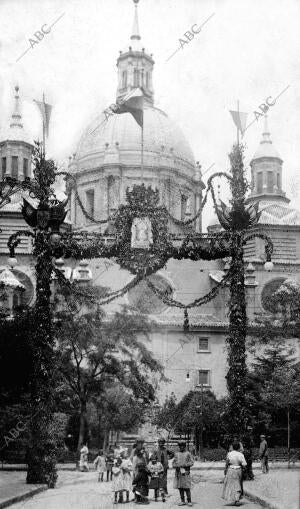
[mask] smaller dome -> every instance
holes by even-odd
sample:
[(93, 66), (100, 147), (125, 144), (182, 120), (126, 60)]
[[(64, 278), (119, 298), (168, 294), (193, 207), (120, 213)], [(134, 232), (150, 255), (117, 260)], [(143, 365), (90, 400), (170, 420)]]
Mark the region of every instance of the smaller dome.
[(268, 125), (267, 119), (267, 115), (265, 115), (264, 130), (262, 134), (262, 139), (252, 159), (252, 161), (257, 159), (264, 158), (274, 158), (278, 159), (282, 161), (282, 160), (279, 154), (273, 145), (272, 141), (270, 137), (270, 131)]

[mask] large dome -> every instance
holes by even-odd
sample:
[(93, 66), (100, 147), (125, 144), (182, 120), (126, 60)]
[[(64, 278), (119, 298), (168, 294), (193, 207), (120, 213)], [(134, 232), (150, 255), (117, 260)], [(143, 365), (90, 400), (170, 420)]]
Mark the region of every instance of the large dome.
[[(82, 136), (78, 145), (76, 157), (79, 164), (78, 169), (84, 169), (86, 163), (86, 168), (102, 166), (104, 164), (115, 164), (141, 168), (141, 129), (130, 113), (116, 114), (105, 119), (105, 114), (101, 113), (88, 127)], [(191, 149), (183, 134), (161, 109), (149, 106), (144, 109), (144, 167), (170, 167), (191, 177), (194, 175), (195, 167), (194, 157)]]

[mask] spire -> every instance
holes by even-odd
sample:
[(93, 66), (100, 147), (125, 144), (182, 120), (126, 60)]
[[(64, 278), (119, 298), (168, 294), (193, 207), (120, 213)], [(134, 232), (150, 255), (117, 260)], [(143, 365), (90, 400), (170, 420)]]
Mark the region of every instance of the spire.
[(137, 3), (138, 5), (139, 0), (133, 0), (133, 1), (135, 5), (134, 21), (133, 22), (132, 34), (130, 38), (132, 40), (140, 40), (141, 38), (140, 34), (139, 33), (138, 14)]
[(14, 110), (12, 114), (12, 119), (10, 125), (11, 128), (17, 127), (19, 128), (23, 128), (23, 125), (21, 121), (22, 117), (21, 116), (19, 102), (19, 88), (17, 84), (15, 87), (15, 101)]
[(270, 133), (268, 125), (268, 118), (267, 114), (265, 114), (264, 121), (264, 129), (262, 135), (263, 138), (262, 139), (261, 144), (266, 143), (272, 143), (271, 139), (270, 138)]
[(253, 157), (253, 160), (258, 159), (263, 157), (276, 158), (281, 160), (281, 158), (279, 154), (273, 145), (270, 135), (270, 132), (268, 124), (268, 119), (267, 115), (265, 115), (264, 122), (264, 127), (261, 140), (258, 148), (256, 152)]

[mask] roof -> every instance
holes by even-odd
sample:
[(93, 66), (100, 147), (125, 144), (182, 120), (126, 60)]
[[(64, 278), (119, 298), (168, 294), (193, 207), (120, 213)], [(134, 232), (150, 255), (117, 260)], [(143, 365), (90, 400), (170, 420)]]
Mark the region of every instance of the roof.
[[(141, 129), (130, 113), (116, 114), (107, 118), (102, 111), (88, 127), (82, 136), (77, 148), (76, 158), (78, 162), (87, 157), (93, 157), (97, 166), (105, 164), (121, 164), (132, 167), (140, 167), (141, 161)], [(192, 177), (195, 171), (195, 164), (193, 152), (181, 131), (161, 109), (150, 106), (144, 109), (144, 165), (153, 167), (162, 166), (172, 167)]]
[(12, 288), (19, 288), (25, 290), (25, 286), (20, 282), (8, 268), (5, 268), (0, 274), (0, 283), (4, 284), (4, 286)]
[(259, 224), (286, 225), (300, 225), (300, 213), (297, 209), (291, 208), (291, 207), (280, 202), (269, 201), (259, 201), (259, 210), (262, 211), (259, 221)]

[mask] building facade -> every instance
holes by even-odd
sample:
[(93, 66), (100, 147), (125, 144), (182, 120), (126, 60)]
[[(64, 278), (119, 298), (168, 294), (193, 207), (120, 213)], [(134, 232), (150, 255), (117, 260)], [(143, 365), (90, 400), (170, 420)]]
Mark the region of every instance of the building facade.
[[(143, 132), (130, 113), (117, 114), (107, 117), (102, 111), (84, 131), (69, 165), (69, 170), (76, 180), (79, 195), (89, 215), (98, 220), (107, 218), (125, 199), (126, 188), (141, 183), (159, 189), (160, 201), (176, 219), (183, 220), (194, 215), (201, 206), (204, 186), (201, 176), (201, 167), (195, 161), (191, 148), (180, 130), (163, 111), (155, 107), (153, 80), (154, 64), (153, 56), (143, 46), (138, 26), (137, 3), (135, 0), (133, 29), (128, 47), (117, 58), (118, 83), (116, 101), (122, 100), (127, 93), (139, 87), (144, 94), (144, 121)], [(106, 311), (110, 315), (123, 304), (128, 304), (147, 314), (157, 325), (149, 338), (148, 346), (165, 367), (165, 375), (171, 381), (159, 388), (159, 399), (161, 403), (173, 391), (179, 400), (187, 392), (202, 384), (220, 397), (226, 395), (226, 339), (228, 323), (227, 312), (228, 288), (223, 288), (214, 300), (190, 312), (190, 331), (183, 332), (183, 311), (165, 306), (143, 282), (126, 295), (107, 306)], [(289, 206), (289, 201), (282, 188), (283, 161), (273, 146), (266, 120), (261, 142), (251, 162), (252, 189), (247, 202), (258, 202), (261, 215), (256, 230), (266, 232), (274, 242), (274, 270), (270, 274), (264, 270), (264, 245), (257, 237), (245, 247), (245, 267), (248, 317), (251, 323), (256, 313), (270, 311), (268, 296), (288, 278), (297, 279), (300, 265), (300, 213)], [(209, 292), (228, 270), (228, 260), (204, 261), (195, 262), (170, 260), (165, 267), (152, 277), (153, 283), (168, 294), (186, 304)], [(21, 179), (31, 175), (30, 159), (33, 147), (25, 132), (19, 106), (19, 94), (16, 88), (15, 106), (8, 131), (1, 134), (0, 143), (1, 176), (11, 175)], [(33, 268), (30, 239), (25, 238), (17, 248), (18, 265), (10, 272), (25, 288), (16, 286), (13, 292), (14, 303), (32, 304), (35, 298)], [(1, 209), (0, 258), (0, 276), (7, 278), (7, 238), (17, 230), (27, 228), (21, 214), (21, 195), (16, 193), (11, 202)], [(118, 289), (128, 283), (132, 276), (110, 260), (95, 259), (88, 262), (93, 275), (93, 284)], [(86, 219), (80, 208), (73, 189), (70, 198), (70, 219), (73, 230), (104, 231), (106, 227)], [(180, 236), (187, 230), (170, 219), (169, 231)], [(218, 231), (220, 226), (214, 217), (208, 231)], [(194, 231), (202, 232), (201, 215), (194, 224)]]

